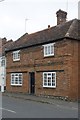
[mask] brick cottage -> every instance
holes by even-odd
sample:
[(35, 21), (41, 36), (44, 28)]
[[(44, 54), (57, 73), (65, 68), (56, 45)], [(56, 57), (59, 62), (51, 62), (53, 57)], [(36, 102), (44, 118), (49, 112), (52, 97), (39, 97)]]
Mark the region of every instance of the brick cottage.
[(80, 45), (80, 27), (79, 29), (80, 20), (76, 19), (70, 20), (71, 21), (66, 21), (67, 13), (64, 11), (60, 10), (56, 12), (57, 16), (57, 25), (53, 27), (48, 26), (48, 28), (38, 32), (31, 34), (25, 34), (16, 41), (13, 42), (12, 46), (11, 46), (7, 49), (6, 50), (6, 69), (7, 73), (6, 80), (6, 90), (9, 92), (17, 92), (33, 94), (37, 95), (50, 96), (61, 97), (67, 99), (77, 99), (78, 97), (78, 67), (80, 64), (78, 60), (78, 49)]

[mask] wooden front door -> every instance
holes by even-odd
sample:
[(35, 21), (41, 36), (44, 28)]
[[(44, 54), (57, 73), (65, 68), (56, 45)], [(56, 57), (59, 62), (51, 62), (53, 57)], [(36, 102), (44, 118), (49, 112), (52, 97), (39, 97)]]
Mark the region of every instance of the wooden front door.
[(34, 72), (30, 72), (30, 94), (34, 94), (35, 92), (35, 73)]

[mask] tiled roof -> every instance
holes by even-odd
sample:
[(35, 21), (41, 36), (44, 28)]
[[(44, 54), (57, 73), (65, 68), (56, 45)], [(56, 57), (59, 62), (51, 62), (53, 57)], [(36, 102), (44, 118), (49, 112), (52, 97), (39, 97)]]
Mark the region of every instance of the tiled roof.
[(79, 32), (80, 34), (80, 29), (79, 24), (80, 26), (80, 20), (76, 19), (74, 19), (65, 23), (60, 24), (53, 27), (48, 28), (44, 30), (31, 34), (25, 34), (13, 43), (12, 46), (11, 46), (5, 51), (9, 51), (19, 49), (26, 47), (29, 47), (37, 45), (44, 44), (51, 42), (54, 42), (61, 39), (68, 38), (74, 39), (76, 40), (80, 40), (80, 36)]

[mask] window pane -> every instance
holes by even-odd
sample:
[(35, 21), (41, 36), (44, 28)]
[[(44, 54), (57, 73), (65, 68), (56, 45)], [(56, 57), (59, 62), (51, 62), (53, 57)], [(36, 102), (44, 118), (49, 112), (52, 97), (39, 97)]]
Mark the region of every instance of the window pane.
[(48, 54), (50, 54), (50, 46), (48, 46)]
[(51, 86), (51, 83), (48, 83), (48, 86)]
[(52, 83), (52, 86), (55, 86), (55, 83)]
[(16, 54), (18, 55), (18, 59), (20, 59), (20, 53)]
[(12, 81), (11, 84), (14, 84), (14, 81)]
[(44, 80), (47, 80), (47, 75), (45, 73), (44, 78)]
[(43, 49), (45, 49), (45, 55), (47, 55), (47, 46)]
[(52, 86), (55, 86), (55, 73), (52, 73)]
[(51, 53), (52, 55), (54, 51), (53, 50), (53, 44), (51, 47)]
[(51, 77), (48, 77), (48, 86), (51, 86)]
[(22, 81), (19, 81), (19, 84), (22, 84)]
[(51, 73), (48, 73), (48, 77), (51, 77)]
[(44, 86), (47, 86), (47, 83), (44, 83)]

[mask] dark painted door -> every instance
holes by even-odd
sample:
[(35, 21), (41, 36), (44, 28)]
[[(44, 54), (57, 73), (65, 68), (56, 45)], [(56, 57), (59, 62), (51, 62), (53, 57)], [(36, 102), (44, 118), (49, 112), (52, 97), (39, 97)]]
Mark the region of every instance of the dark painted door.
[(35, 93), (35, 73), (34, 72), (30, 72), (30, 93), (33, 94)]

